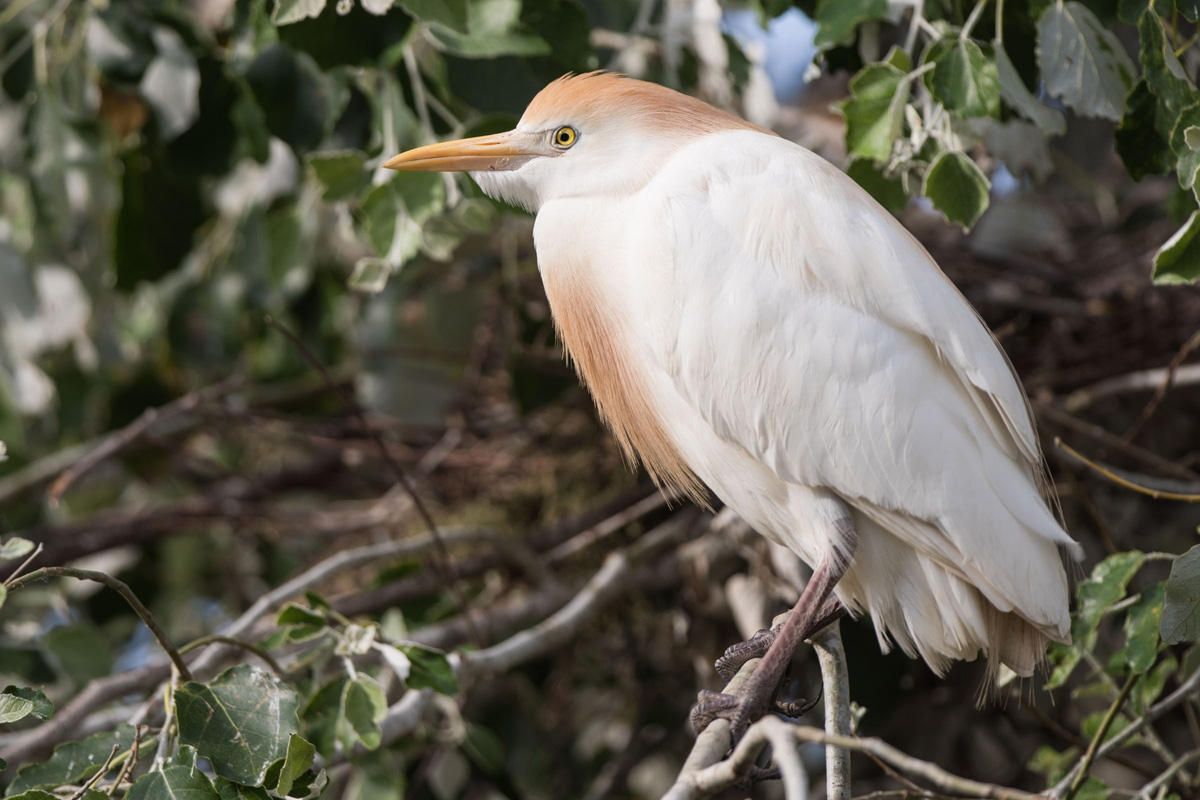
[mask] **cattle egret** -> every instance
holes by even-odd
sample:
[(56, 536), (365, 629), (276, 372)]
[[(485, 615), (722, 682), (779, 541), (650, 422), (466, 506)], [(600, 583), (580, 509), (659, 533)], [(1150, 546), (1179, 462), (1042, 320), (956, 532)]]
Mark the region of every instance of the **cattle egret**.
[(639, 458), (660, 486), (700, 499), (706, 486), (764, 535), (794, 551), (815, 569), (793, 612), (780, 628), (729, 649), (719, 665), (727, 672), (759, 654), (764, 657), (741, 700), (710, 701), (705, 712), (730, 717), (736, 734), (768, 710), (797, 644), (846, 612), (871, 614), (884, 650), (893, 642), (943, 675), (952, 660), (986, 655), (992, 672), (1004, 663), (1020, 676), (1031, 676), (1049, 641), (1069, 642), (1068, 580), (1057, 548), (1079, 551), (1047, 503), (1051, 492), (1027, 399), (997, 341), (917, 240), (841, 171), (800, 146), (700, 101), (659, 86), (610, 73), (562, 77), (539, 93), (511, 132), (419, 147), (385, 163), (395, 170), (467, 171), (488, 195), (534, 211), (537, 260), (558, 332), (570, 359), (626, 454)]

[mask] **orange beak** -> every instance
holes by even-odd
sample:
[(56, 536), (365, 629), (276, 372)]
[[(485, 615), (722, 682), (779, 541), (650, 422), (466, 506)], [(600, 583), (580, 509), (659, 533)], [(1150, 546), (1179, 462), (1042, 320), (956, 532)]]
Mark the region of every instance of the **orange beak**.
[(386, 168), (409, 171), (492, 171), (514, 169), (532, 157), (548, 154), (541, 137), (535, 133), (510, 131), (505, 133), (433, 144), (413, 149), (395, 156), (382, 165)]

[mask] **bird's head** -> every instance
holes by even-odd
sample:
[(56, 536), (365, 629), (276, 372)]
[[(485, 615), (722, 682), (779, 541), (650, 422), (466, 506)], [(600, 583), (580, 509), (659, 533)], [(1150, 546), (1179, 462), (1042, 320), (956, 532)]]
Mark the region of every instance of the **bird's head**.
[(505, 133), (434, 144), (407, 151), (385, 162), (384, 167), (405, 171), (468, 171), (487, 194), (536, 212), (545, 202), (566, 197), (632, 193), (645, 184), (671, 155), (698, 137), (724, 130), (762, 129), (696, 99), (658, 85), (608, 73), (596, 72), (575, 76), (564, 76), (543, 89), (531, 102), (515, 129)]

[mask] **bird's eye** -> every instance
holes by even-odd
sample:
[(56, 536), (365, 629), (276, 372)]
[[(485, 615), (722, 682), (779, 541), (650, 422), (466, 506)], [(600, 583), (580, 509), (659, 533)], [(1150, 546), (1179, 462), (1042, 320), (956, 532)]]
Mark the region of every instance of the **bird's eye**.
[(569, 126), (564, 126), (557, 129), (553, 135), (553, 141), (556, 146), (563, 148), (567, 148), (573, 145), (576, 141), (578, 137), (577, 131), (573, 128)]

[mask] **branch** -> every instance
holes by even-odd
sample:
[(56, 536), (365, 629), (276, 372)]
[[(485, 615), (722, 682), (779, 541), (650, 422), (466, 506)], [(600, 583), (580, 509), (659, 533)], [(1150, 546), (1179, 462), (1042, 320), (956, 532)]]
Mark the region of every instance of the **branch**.
[(1102, 465), (1087, 458), (1056, 437), (1054, 441), (1055, 446), (1062, 450), (1073, 459), (1101, 475), (1113, 483), (1141, 494), (1157, 499), (1174, 500), (1186, 502), (1200, 502), (1200, 484), (1181, 484), (1170, 480), (1170, 490), (1156, 488), (1146, 484), (1155, 483), (1163, 485), (1169, 482), (1144, 476), (1137, 476), (1109, 466)]
[[(1167, 697), (1152, 706), (1140, 716), (1135, 718), (1125, 727), (1106, 741), (1097, 749), (1095, 757), (1102, 758), (1125, 744), (1130, 738), (1200, 690), (1200, 671), (1196, 671), (1178, 688)], [(1063, 793), (1074, 780), (1083, 765), (1082, 759), (1047, 793), (1055, 797), (1062, 797)]]
[(1074, 391), (1065, 398), (1064, 406), (1068, 412), (1075, 413), (1086, 408), (1101, 398), (1122, 393), (1158, 390), (1164, 385), (1182, 386), (1200, 383), (1200, 363), (1176, 367), (1173, 371), (1170, 367), (1143, 370), (1107, 379)]
[[(817, 654), (822, 674), (825, 715), (825, 730), (847, 737), (853, 733), (850, 709), (849, 683), (845, 655), (838, 622), (834, 622), (811, 639)], [(826, 800), (849, 800), (851, 795), (850, 788), (850, 753), (846, 749), (831, 747), (826, 750)]]
[(149, 629), (175, 666), (181, 678), (186, 681), (192, 680), (191, 672), (179, 652), (161, 628), (153, 615), (125, 583), (103, 572), (62, 567), (45, 567), (8, 583), (6, 587), (9, 593), (22, 589), (33, 583), (47, 580), (52, 577), (66, 577), (97, 582), (107, 586), (118, 592), (126, 601)]
[(74, 481), (101, 462), (128, 446), (142, 436), (157, 422), (194, 410), (202, 404), (214, 401), (236, 390), (245, 384), (245, 375), (235, 374), (230, 377), (213, 385), (188, 393), (158, 408), (148, 408), (130, 424), (123, 428), (110, 433), (58, 477), (50, 486), (47, 493), (52, 504), (57, 504), (63, 493)]

